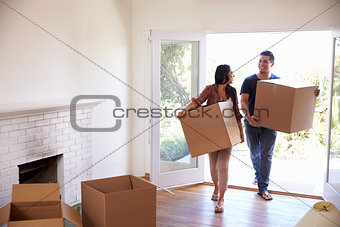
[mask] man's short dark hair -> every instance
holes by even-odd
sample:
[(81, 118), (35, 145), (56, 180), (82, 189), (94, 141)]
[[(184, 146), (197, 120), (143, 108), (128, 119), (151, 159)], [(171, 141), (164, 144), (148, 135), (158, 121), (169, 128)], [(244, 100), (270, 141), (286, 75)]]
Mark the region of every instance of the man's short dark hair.
[(273, 53), (270, 51), (267, 50), (260, 53), (262, 54), (259, 55), (264, 56), (269, 56), (270, 58), (268, 59), (272, 62), (274, 62), (275, 59)]

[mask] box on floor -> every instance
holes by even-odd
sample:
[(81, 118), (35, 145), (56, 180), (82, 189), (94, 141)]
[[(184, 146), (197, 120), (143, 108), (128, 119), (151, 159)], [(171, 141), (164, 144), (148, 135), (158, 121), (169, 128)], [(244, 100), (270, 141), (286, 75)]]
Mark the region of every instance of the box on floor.
[(60, 200), (59, 188), (59, 184), (55, 183), (48, 183), (44, 184), (14, 184), (12, 192), (12, 201), (0, 209), (0, 225), (7, 222), (9, 227), (41, 227), (45, 226), (54, 227), (60, 227), (64, 226), (64, 218), (68, 220), (78, 227), (83, 226), (81, 219), (80, 214), (71, 207)]
[(151, 227), (156, 226), (156, 187), (152, 184), (132, 175), (124, 175), (126, 176), (121, 176), (95, 180), (85, 181), (81, 182), (82, 206), (82, 215), (84, 226), (89, 227), (95, 226), (108, 227), (117, 226), (121, 227), (140, 226), (146, 226)]

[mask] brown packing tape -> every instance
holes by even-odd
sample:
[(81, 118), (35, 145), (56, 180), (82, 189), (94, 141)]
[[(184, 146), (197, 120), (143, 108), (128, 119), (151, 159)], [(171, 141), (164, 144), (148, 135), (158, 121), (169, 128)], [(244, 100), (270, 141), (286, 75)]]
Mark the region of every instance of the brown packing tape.
[(0, 208), (0, 225), (5, 223), (8, 222), (10, 216), (10, 212), (11, 204), (8, 204)]
[(63, 213), (63, 217), (75, 225), (79, 227), (83, 227), (82, 220), (79, 213), (70, 206), (65, 203), (62, 201), (61, 200), (62, 211)]

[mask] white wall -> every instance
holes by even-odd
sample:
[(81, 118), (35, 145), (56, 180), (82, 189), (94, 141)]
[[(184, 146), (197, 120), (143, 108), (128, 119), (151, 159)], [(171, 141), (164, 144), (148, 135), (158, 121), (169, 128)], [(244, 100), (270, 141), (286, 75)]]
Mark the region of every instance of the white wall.
[[(83, 94), (92, 94), (115, 95), (120, 99), (122, 108), (126, 108), (130, 106), (130, 97), (131, 89), (128, 87), (131, 82), (132, 40), (132, 6), (131, 1), (121, 0), (102, 0), (100, 1), (87, 1), (86, 7), (87, 9), (83, 17), (87, 19), (87, 23), (83, 30), (83, 45), (86, 56), (95, 61), (100, 67), (95, 66), (87, 61), (81, 62), (81, 88)], [(94, 141), (93, 145), (95, 151), (94, 164), (94, 178), (106, 177), (127, 174), (132, 172), (131, 160), (131, 148), (128, 142), (130, 138), (130, 119), (122, 119), (122, 127), (117, 131), (110, 133), (101, 132), (93, 133)], [(94, 112), (93, 127), (112, 127), (115, 123), (112, 113), (113, 101), (106, 101), (98, 106)]]
[[(49, 100), (71, 98), (79, 94), (109, 94), (119, 96), (123, 106), (129, 106), (129, 88), (48, 34), (0, 2), (0, 104), (8, 104)], [(75, 49), (101, 66), (121, 80), (129, 84), (131, 79), (132, 43), (132, 5), (130, 0), (102, 0), (98, 1), (84, 0), (47, 0), (43, 1), (35, 0), (24, 1), (20, 0), (5, 0), (6, 3)], [(130, 125), (129, 121), (124, 120), (120, 131), (110, 133), (93, 133), (94, 162), (98, 161), (128, 141)], [(94, 178), (131, 173), (130, 149), (128, 144), (95, 166), (93, 170)], [(93, 124), (109, 127), (114, 123), (111, 113), (112, 107), (109, 101), (96, 106), (93, 118)]]
[[(4, 0), (11, 6), (97, 63), (147, 97), (151, 99), (152, 90), (150, 44), (147, 40), (151, 29), (160, 30), (177, 30), (211, 32), (236, 32), (290, 30), (296, 29), (336, 2), (335, 0), (242, 0), (238, 1), (220, 0), (104, 0), (97, 1), (83, 0), (47, 0), (43, 1), (33, 0)], [(83, 58), (1, 3), (0, 4), (0, 104), (59, 99), (72, 97), (78, 94), (112, 94), (120, 97), (123, 107), (151, 107), (151, 102)], [(94, 167), (94, 176), (99, 177), (123, 174), (132, 172), (136, 175), (142, 175), (146, 172), (150, 172), (151, 138), (150, 130), (144, 131), (150, 126), (149, 119), (131, 119), (124, 119), (121, 130), (111, 133), (94, 133), (95, 161), (99, 160), (121, 146), (125, 145), (108, 158)], [(308, 24), (304, 29), (327, 29), (340, 28), (340, 4)], [(95, 108), (94, 124), (112, 125), (114, 121), (108, 113), (112, 108), (108, 101)], [(131, 144), (123, 144), (136, 136)]]
[[(292, 31), (298, 28), (338, 1), (332, 0), (299, 0), (301, 1), (289, 0), (284, 1), (278, 0), (243, 0), (237, 1), (223, 0), (133, 0), (133, 72), (134, 76), (132, 86), (148, 97), (152, 98), (152, 76), (150, 68), (150, 57), (146, 58), (150, 53), (150, 45), (147, 40), (150, 30), (174, 30), (195, 31), (211, 33), (218, 32), (244, 32), (267, 31)], [(135, 175), (141, 175), (145, 172), (150, 172), (150, 166), (151, 148), (150, 143), (151, 139), (150, 134), (146, 133), (133, 142), (132, 146), (133, 154), (132, 158), (134, 171)], [(332, 29), (340, 29), (340, 4), (337, 5), (306, 25), (303, 29), (307, 30)], [(133, 123), (135, 132), (140, 132), (150, 126), (149, 120), (135, 119)], [(133, 93), (133, 106), (139, 106), (150, 107), (152, 103), (139, 95)]]
[[(77, 59), (76, 55), (70, 51), (53, 38), (3, 4), (0, 4), (0, 45), (1, 49), (0, 56), (0, 76), (1, 80), (0, 87), (1, 94), (0, 99), (1, 104), (43, 100), (58, 99), (72, 96), (79, 92), (80, 88), (77, 83), (79, 74), (75, 63)], [(5, 1), (18, 11), (25, 15), (47, 29), (52, 33), (71, 44), (76, 41), (76, 34), (79, 29), (77, 26), (77, 14), (68, 9), (66, 1), (59, 3), (56, 1), (47, 1), (42, 4), (41, 1)]]

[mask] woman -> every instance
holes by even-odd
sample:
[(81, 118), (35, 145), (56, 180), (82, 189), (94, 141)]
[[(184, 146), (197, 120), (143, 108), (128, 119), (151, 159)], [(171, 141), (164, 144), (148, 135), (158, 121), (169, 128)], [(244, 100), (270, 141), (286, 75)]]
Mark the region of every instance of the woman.
[[(233, 81), (234, 76), (231, 70), (229, 65), (219, 65), (216, 70), (215, 75), (215, 84), (210, 85), (206, 86), (202, 93), (196, 98), (193, 98), (191, 103), (182, 111), (178, 115), (178, 117), (183, 117), (186, 112), (199, 106), (201, 106), (207, 99), (207, 106), (221, 101), (225, 101), (229, 99), (233, 102), (233, 107), (234, 113), (236, 117), (240, 131), (240, 135), (243, 143), (244, 139), (243, 130), (241, 124), (241, 119), (242, 117), (239, 111), (238, 104), (237, 93), (235, 88), (230, 85)], [(214, 185), (214, 191), (211, 200), (218, 202), (215, 208), (215, 213), (220, 213), (224, 211), (224, 195), (227, 187), (228, 177), (228, 168), (232, 147), (227, 149), (223, 149), (215, 152), (208, 153), (209, 157), (210, 167), (210, 171), (211, 175)]]

